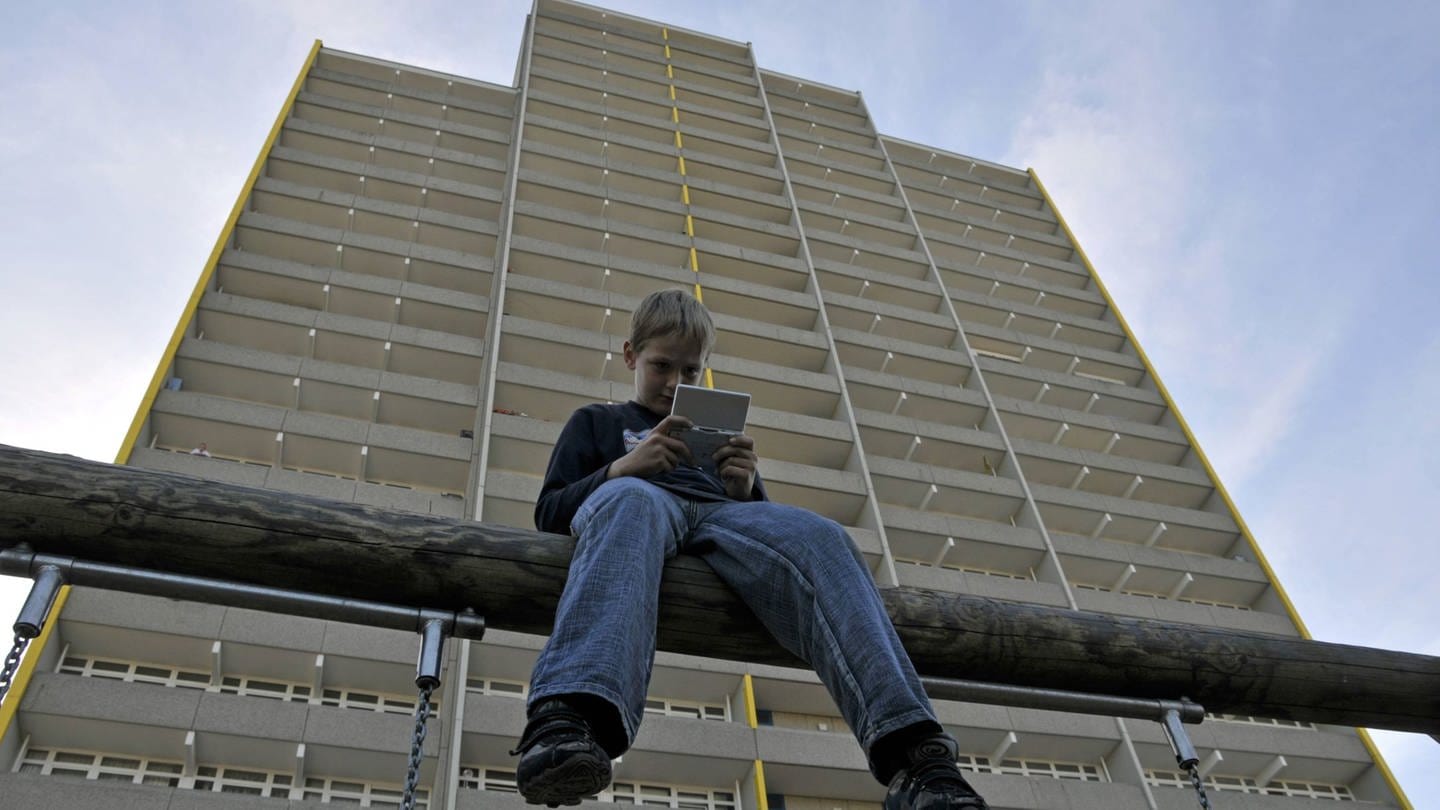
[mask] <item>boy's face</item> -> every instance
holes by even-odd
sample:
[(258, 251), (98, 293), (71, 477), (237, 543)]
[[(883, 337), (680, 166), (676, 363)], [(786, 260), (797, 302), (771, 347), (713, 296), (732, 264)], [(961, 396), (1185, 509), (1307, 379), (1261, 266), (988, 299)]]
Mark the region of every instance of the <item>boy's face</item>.
[(658, 415), (668, 415), (671, 410), (675, 388), (680, 384), (698, 385), (705, 361), (701, 346), (675, 334), (653, 338), (645, 344), (643, 350), (636, 352), (628, 340), (624, 347), (624, 356), (627, 367), (635, 372), (635, 399), (640, 404)]

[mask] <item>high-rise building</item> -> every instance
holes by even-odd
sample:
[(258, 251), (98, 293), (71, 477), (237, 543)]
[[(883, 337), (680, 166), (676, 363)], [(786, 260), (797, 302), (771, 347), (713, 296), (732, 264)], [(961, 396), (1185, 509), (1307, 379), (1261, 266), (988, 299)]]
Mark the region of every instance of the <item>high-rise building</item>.
[[(618, 357), (633, 306), (657, 287), (692, 287), (714, 313), (720, 335), (712, 384), (753, 393), (751, 424), (772, 498), (812, 509), (847, 526), (879, 582), (1115, 614), (1298, 636), (1300, 622), (1149, 363), (1035, 174), (882, 134), (859, 93), (764, 70), (748, 45), (562, 0), (540, 0), (525, 30), (513, 87), (320, 47), (310, 53), (205, 268), (120, 454), (124, 464), (409, 511), (527, 527), (551, 444), (575, 406), (629, 398), (631, 376)], [(0, 721), (0, 805), (33, 808), (213, 808), (397, 803), (412, 731), (414, 635), (200, 604), (75, 588), (41, 638)], [(883, 792), (813, 673), (661, 653), (644, 730), (600, 800), (723, 810), (823, 810), (877, 807)], [(937, 707), (978, 787), (996, 808), (1186, 808), (1196, 801), (1156, 723), (940, 701)], [(484, 642), (450, 643), (422, 770), (423, 803), (430, 808), (520, 807), (512, 772), (528, 674), (542, 639), (492, 631)], [(1367, 738), (1353, 729), (1218, 716), (1191, 731), (1225, 808), (1317, 807), (1334, 800), (1405, 803)]]

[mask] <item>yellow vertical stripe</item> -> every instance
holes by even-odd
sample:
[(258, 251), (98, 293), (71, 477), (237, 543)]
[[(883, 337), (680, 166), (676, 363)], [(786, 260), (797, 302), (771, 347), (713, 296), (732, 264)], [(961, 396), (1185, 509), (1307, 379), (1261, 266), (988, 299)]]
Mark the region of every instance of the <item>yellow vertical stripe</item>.
[(7, 734), (11, 723), (17, 712), (17, 708), (37, 667), (40, 653), (52, 635), (59, 616), (70, 592), (70, 586), (61, 586), (49, 614), (38, 636), (30, 641), (26, 654), (11, 682), (11, 687), (6, 696), (6, 702), (0, 708), (0, 739)]
[[(687, 209), (685, 217), (685, 233), (692, 241), (689, 251), (690, 268), (696, 275), (694, 294), (698, 302), (704, 303), (702, 287), (698, 279), (699, 267), (698, 254), (693, 244), (695, 236), (695, 226), (693, 216), (688, 209), (691, 204), (688, 183), (682, 179), (681, 192), (682, 201)], [(666, 76), (673, 82), (668, 87), (668, 94), (672, 102), (671, 117), (675, 127), (674, 141), (677, 153), (684, 150), (676, 88), (673, 83), (674, 74), (673, 67), (669, 62), (672, 56), (668, 40), (668, 29), (662, 28), (662, 36), (665, 40)], [(765, 810), (767, 806), (764, 796), (763, 770), (758, 759), (756, 763), (756, 782), (761, 810)], [(751, 728), (756, 726), (750, 677), (745, 675), (746, 698)], [(683, 179), (687, 174), (686, 163), (683, 154), (677, 154), (678, 171)], [(714, 388), (713, 372), (707, 367), (704, 374), (705, 387)]]
[[(754, 694), (753, 677), (747, 672), (742, 681), (747, 723), (751, 729), (759, 729), (758, 717)], [(757, 796), (757, 804), (761, 810), (767, 810), (768, 806), (762, 761), (757, 758), (754, 762), (754, 780)], [(713, 379), (709, 369), (706, 369), (706, 383), (708, 388), (713, 388)]]
[(754, 729), (758, 728), (758, 716), (754, 696), (753, 679), (751, 674), (747, 673), (743, 677), (742, 681), (746, 710), (747, 721), (750, 728)]
[(754, 762), (754, 780), (756, 788), (757, 798), (757, 803), (759, 810), (768, 810), (768, 799), (766, 793), (766, 788), (762, 761), (757, 758)]
[(290, 111), (308, 73), (317, 58), (322, 45), (321, 40), (316, 39), (261, 149), (206, 262), (154, 373), (116, 458), (117, 465), (127, 463), (146, 418), (153, 405), (166, 371), (173, 362), (187, 325), (191, 322), (218, 264), (218, 260), (230, 238), (243, 208)]
[[(1034, 169), (1029, 168), (1028, 173), (1080, 258), (1084, 266), (1155, 384), (1166, 405), (1174, 414), (1183, 434), (1193, 449), (1251, 549), (1289, 616), (1305, 639), (1312, 637), (1238, 509), (1154, 367), (1126, 321), (1064, 217), (1054, 203)], [(1389, 786), (1407, 809), (1411, 805), (1365, 729), (1358, 729), (1360, 738)]]

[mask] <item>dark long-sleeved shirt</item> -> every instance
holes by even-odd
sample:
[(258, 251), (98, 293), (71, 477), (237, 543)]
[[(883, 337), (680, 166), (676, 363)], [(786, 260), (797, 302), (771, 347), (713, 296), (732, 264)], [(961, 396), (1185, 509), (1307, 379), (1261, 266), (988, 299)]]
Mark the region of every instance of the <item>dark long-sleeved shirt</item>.
[[(610, 464), (637, 446), (663, 418), (635, 402), (611, 405), (590, 404), (575, 411), (563, 429), (552, 452), (534, 514), (537, 530), (569, 535), (571, 521), (585, 499), (605, 481)], [(731, 500), (714, 469), (680, 465), (673, 470), (647, 479), (653, 484), (693, 499), (709, 501)], [(757, 471), (750, 500), (767, 500)]]

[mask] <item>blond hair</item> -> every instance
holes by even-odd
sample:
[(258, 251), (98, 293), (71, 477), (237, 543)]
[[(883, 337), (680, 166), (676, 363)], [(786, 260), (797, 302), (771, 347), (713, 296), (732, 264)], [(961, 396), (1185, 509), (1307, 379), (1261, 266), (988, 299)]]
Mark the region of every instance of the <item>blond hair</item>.
[(632, 314), (629, 342), (633, 351), (640, 352), (650, 340), (673, 335), (702, 347), (702, 358), (708, 356), (715, 342), (715, 329), (709, 312), (701, 302), (682, 289), (666, 289), (654, 292), (646, 296)]

